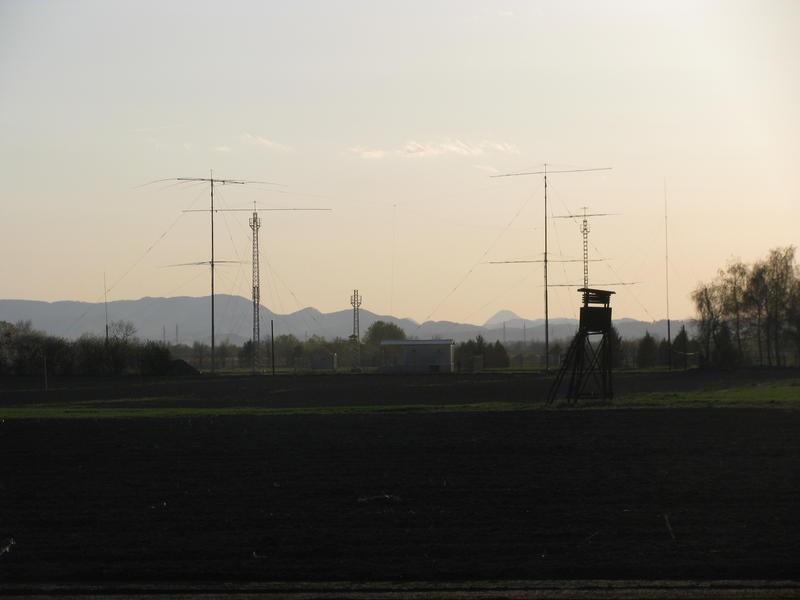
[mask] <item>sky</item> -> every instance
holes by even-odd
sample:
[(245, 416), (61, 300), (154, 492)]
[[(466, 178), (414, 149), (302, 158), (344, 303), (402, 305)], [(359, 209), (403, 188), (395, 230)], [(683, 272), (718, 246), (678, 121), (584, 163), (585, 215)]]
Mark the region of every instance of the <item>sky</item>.
[[(614, 290), (613, 315), (651, 321), (694, 317), (690, 292), (732, 260), (759, 261), (771, 248), (798, 244), (800, 215), (800, 3), (794, 0), (590, 1), (172, 1), (0, 0), (0, 136), (2, 299), (88, 301), (209, 295), (209, 266), (211, 254), (209, 184), (172, 181), (176, 177), (233, 179), (264, 183), (214, 186), (216, 209), (322, 208), (326, 211), (260, 211), (261, 304), (283, 314), (311, 305), (325, 313), (348, 309), (355, 288), (369, 311), (414, 319), (482, 323), (502, 308), (531, 319), (544, 317), (543, 265), (539, 262), (494, 264), (503, 261), (538, 261), (543, 258), (545, 221), (548, 231), (550, 317), (577, 317), (583, 271), (582, 258), (581, 220), (559, 217), (587, 212), (607, 215), (589, 218), (589, 285)], [(251, 212), (215, 212), (215, 261), (217, 292), (251, 297)], [(546, 214), (543, 176), (491, 177), (498, 174), (538, 171), (611, 168), (549, 175)]]

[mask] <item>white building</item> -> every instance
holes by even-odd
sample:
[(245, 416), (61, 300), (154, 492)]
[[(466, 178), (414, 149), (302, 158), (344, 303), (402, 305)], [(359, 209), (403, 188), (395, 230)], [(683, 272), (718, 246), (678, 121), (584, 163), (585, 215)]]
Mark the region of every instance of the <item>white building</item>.
[(442, 373), (452, 373), (454, 369), (454, 351), (455, 345), (453, 339), (434, 339), (430, 340), (387, 340), (380, 342), (383, 355), (382, 370), (391, 372)]

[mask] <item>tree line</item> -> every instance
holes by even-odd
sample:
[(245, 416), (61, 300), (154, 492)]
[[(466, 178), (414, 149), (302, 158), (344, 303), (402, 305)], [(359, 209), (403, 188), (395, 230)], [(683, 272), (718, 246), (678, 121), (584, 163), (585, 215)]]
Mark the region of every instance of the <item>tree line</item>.
[[(165, 375), (192, 371), (191, 367), (203, 371), (211, 368), (211, 349), (209, 344), (197, 341), (192, 344), (170, 344), (137, 338), (135, 327), (128, 321), (115, 321), (110, 324), (108, 338), (85, 334), (73, 342), (34, 330), (30, 321), (12, 324), (0, 321), (0, 375), (35, 376), (47, 371), (50, 376), (147, 375)], [(224, 340), (215, 346), (215, 365), (218, 370), (269, 369), (274, 359), (275, 368), (282, 370), (332, 370), (379, 369), (384, 363), (381, 341), (407, 339), (405, 332), (395, 324), (378, 320), (370, 326), (358, 344), (350, 337), (330, 340), (314, 335), (303, 341), (290, 334), (279, 335), (272, 341), (264, 341), (255, 346), (251, 340), (239, 346)], [(525, 368), (540, 368), (544, 366), (544, 345), (540, 342), (489, 342), (479, 335), (472, 339), (456, 344), (454, 350), (455, 369), (459, 372), (474, 372), (486, 369)], [(616, 368), (648, 368), (667, 365), (666, 340), (656, 340), (648, 334), (640, 340), (623, 340), (614, 330), (612, 334)], [(685, 369), (692, 363), (687, 359), (698, 344), (682, 330), (671, 346)], [(549, 351), (557, 364), (569, 341), (555, 341)]]
[(82, 375), (118, 375), (135, 373), (145, 375), (166, 375), (172, 371), (173, 363), (169, 349), (163, 344), (152, 341), (142, 341), (135, 337), (135, 328), (129, 322), (117, 321), (110, 324), (108, 337), (84, 335), (73, 342), (34, 330), (30, 321), (24, 321), (12, 324), (0, 320), (0, 375), (32, 376), (44, 373), (61, 376)]
[(733, 367), (746, 365), (779, 367), (800, 363), (800, 270), (795, 260), (795, 247), (788, 247), (771, 249), (766, 257), (751, 264), (746, 264), (740, 261), (732, 261), (709, 282), (701, 282), (691, 294), (698, 315), (696, 321), (701, 360), (704, 365), (718, 367)]

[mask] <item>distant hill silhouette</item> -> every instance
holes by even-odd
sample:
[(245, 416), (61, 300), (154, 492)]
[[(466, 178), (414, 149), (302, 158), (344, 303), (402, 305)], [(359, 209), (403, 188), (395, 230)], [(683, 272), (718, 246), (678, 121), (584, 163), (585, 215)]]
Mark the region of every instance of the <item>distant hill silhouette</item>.
[[(147, 298), (108, 302), (109, 321), (131, 321), (139, 338), (184, 343), (210, 342), (210, 297), (187, 297), (157, 298)], [(410, 338), (451, 338), (458, 342), (481, 335), (488, 341), (542, 341), (544, 337), (544, 319), (523, 319), (510, 311), (500, 311), (482, 325), (477, 325), (444, 321), (428, 321), (421, 324), (411, 319), (377, 314), (362, 308), (359, 313), (362, 337), (371, 324), (378, 320), (394, 323), (403, 329)], [(68, 301), (46, 302), (23, 300), (0, 300), (0, 320), (12, 323), (30, 320), (34, 329), (56, 336), (73, 339), (85, 334), (102, 336), (105, 329), (105, 304)], [(271, 319), (274, 323), (275, 335), (291, 334), (303, 340), (315, 334), (331, 340), (336, 337), (347, 338), (352, 332), (352, 309), (323, 314), (315, 308), (308, 307), (289, 314), (278, 314), (262, 306), (260, 315), (262, 340), (268, 338)], [(252, 332), (252, 304), (250, 300), (237, 296), (220, 294), (216, 298), (216, 324), (217, 342), (227, 340), (238, 345), (251, 338)], [(613, 322), (624, 339), (642, 338), (647, 330), (655, 338), (666, 338), (666, 321), (646, 322), (625, 318)], [(550, 320), (550, 341), (571, 339), (577, 328), (577, 320), (559, 318)], [(679, 331), (683, 321), (672, 321), (673, 337)]]

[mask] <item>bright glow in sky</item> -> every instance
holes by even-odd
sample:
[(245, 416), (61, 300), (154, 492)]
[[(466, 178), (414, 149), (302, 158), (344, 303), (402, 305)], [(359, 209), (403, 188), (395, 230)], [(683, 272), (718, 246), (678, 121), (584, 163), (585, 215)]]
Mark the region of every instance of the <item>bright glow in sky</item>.
[[(143, 184), (164, 178), (214, 176), (278, 182), (286, 187), (228, 186), (216, 190), (219, 208), (326, 207), (332, 212), (264, 212), (261, 231), (262, 303), (281, 313), (311, 305), (325, 312), (347, 309), (353, 288), (359, 288), (365, 310), (404, 317), (481, 323), (504, 307), (530, 319), (543, 317), (542, 264), (492, 265), (489, 261), (541, 259), (543, 250), (543, 184), (541, 176), (490, 178), (491, 173), (612, 166), (612, 171), (554, 175), (549, 178), (549, 214), (589, 212), (616, 213), (591, 220), (590, 256), (590, 284), (615, 290), (615, 318), (665, 319), (665, 188), (669, 216), (671, 317), (693, 316), (689, 293), (731, 259), (758, 260), (772, 247), (797, 244), (800, 218), (800, 3), (794, 0), (646, 1), (365, 1), (139, 2), (6, 0), (0, 4), (0, 135), (2, 298), (102, 301), (105, 272), (112, 299), (209, 294), (208, 268), (166, 266), (210, 259), (208, 214), (181, 211), (209, 207), (208, 186)], [(216, 216), (216, 260), (242, 261), (218, 267), (217, 291), (249, 297), (251, 239), (247, 212)], [(582, 257), (579, 222), (550, 220), (550, 258)], [(551, 289), (551, 317), (576, 317), (579, 298), (573, 287)], [(552, 263), (550, 283), (581, 284), (580, 263)]]

